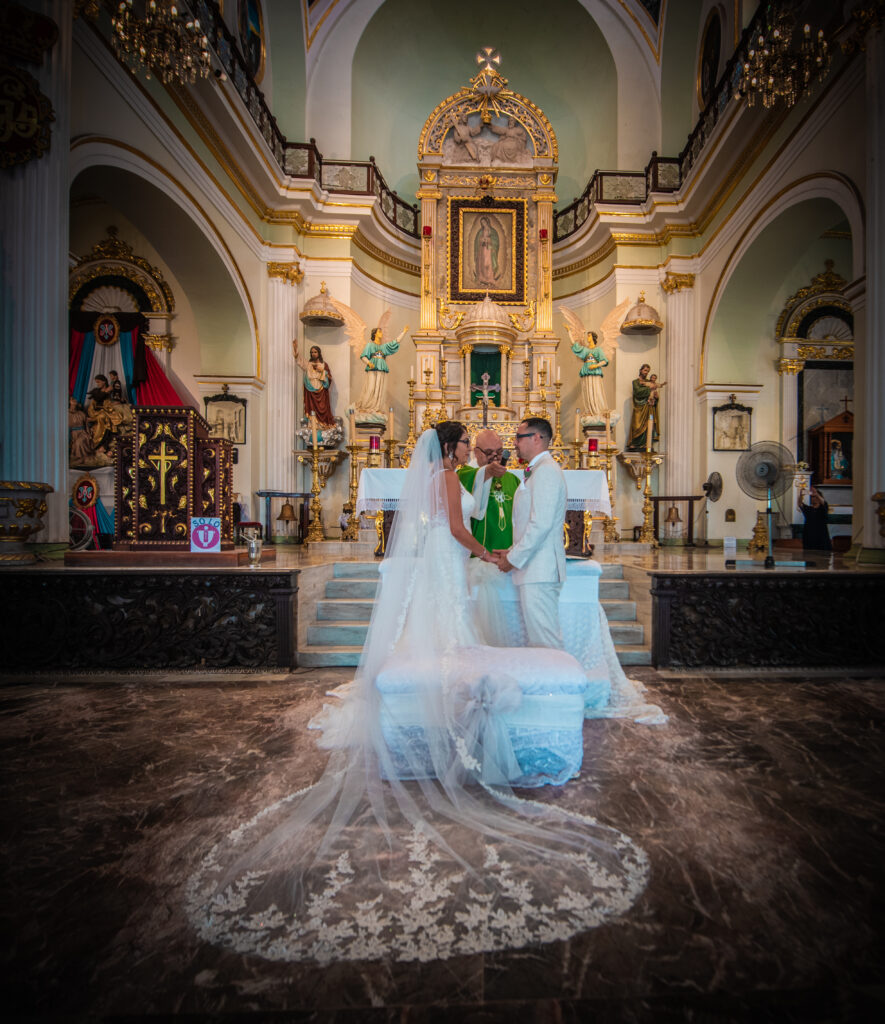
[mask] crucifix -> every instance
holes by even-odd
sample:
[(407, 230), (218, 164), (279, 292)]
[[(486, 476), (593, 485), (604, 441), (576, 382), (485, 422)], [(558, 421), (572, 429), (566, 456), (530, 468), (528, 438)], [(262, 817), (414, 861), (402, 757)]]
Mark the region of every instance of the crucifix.
[(849, 398), (848, 396), (843, 396), (840, 400), (844, 405), (844, 412), (848, 413), (848, 405), (853, 402), (853, 398)]
[(167, 453), (165, 439), (161, 443), (159, 453), (148, 456), (148, 460), (153, 463), (159, 474), (160, 478), (160, 505), (166, 505), (166, 476), (172, 465), (177, 463), (178, 458), (171, 453)]
[(482, 385), (471, 385), (471, 391), (480, 393), (483, 411), (483, 427), (488, 427), (488, 410), (490, 395), (491, 392), (500, 392), (501, 388), (499, 384), (489, 385), (490, 376), (486, 371), (481, 375)]

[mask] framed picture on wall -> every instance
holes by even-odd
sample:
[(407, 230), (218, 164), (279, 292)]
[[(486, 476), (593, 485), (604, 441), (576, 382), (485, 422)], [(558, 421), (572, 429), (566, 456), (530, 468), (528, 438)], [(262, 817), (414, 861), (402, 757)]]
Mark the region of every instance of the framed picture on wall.
[(449, 203), (448, 298), (454, 302), (481, 302), (487, 292), (497, 303), (525, 304), (526, 291), (526, 200), (465, 197), (451, 197)]
[(209, 424), (210, 436), (226, 439), (235, 444), (241, 445), (246, 443), (246, 399), (226, 392), (205, 398), (205, 418)]
[(265, 45), (262, 9), (259, 0), (238, 0), (238, 27), (240, 46), (248, 69), (255, 83), (259, 84), (263, 77), (265, 65)]
[(752, 408), (737, 403), (733, 394), (728, 405), (713, 407), (713, 451), (747, 451), (751, 446), (751, 422)]

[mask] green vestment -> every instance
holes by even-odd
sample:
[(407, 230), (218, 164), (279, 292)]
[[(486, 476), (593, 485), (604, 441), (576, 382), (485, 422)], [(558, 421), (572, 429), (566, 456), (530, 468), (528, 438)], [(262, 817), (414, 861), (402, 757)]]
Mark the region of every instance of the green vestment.
[[(501, 478), (492, 478), (485, 518), (473, 519), (471, 523), (472, 534), (488, 551), (509, 549), (513, 544), (512, 531), (513, 497), (521, 481), (513, 474), (507, 471)], [(472, 493), (477, 471), (477, 467), (463, 466), (456, 471), (464, 488)]]

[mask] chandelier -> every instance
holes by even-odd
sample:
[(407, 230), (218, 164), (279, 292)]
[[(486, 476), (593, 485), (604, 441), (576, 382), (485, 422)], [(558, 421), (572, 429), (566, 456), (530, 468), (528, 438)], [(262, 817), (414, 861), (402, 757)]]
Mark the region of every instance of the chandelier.
[(829, 70), (831, 55), (822, 29), (813, 34), (810, 24), (805, 24), (801, 31), (802, 36), (798, 47), (791, 48), (791, 42), (797, 28), (794, 17), (785, 4), (768, 4), (763, 28), (751, 38), (748, 51), (741, 67), (741, 76), (735, 92), (735, 99), (746, 96), (748, 106), (753, 106), (758, 96), (765, 108), (771, 108), (780, 98), (790, 108), (809, 90), (814, 80), (822, 80)]
[(165, 85), (174, 80), (182, 84), (193, 84), (198, 77), (205, 78), (210, 70), (208, 40), (199, 23), (186, 9), (181, 14), (174, 0), (143, 0), (137, 13), (134, 0), (120, 0), (116, 13), (112, 18), (114, 52), (117, 56), (134, 74), (143, 69), (149, 79), (153, 72)]

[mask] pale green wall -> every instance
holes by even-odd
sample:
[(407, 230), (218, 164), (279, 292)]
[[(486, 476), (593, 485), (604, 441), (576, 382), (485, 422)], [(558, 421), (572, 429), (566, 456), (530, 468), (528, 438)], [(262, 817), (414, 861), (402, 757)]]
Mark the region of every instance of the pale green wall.
[(699, 23), (702, 0), (680, 0), (667, 6), (662, 52), (661, 75), (662, 115), (662, 131), (661, 156), (677, 156), (684, 147), (694, 126), (695, 116), (694, 94), (696, 89), (698, 37), (702, 27)]
[(595, 22), (575, 0), (550, 0), (542, 5), (532, 0), (491, 0), (481, 5), (472, 0), (450, 0), (445, 4), (417, 4), (412, 0), (387, 0), (367, 26), (354, 56), (352, 83), (353, 120), (351, 153), (359, 160), (374, 155), (391, 188), (412, 202), (418, 183), (416, 168), (418, 139), (425, 120), (438, 103), (467, 83), (476, 71), (474, 55), (482, 45), (495, 45), (503, 55), (502, 73), (512, 89), (541, 107), (553, 126), (559, 143), (560, 169), (557, 190), (561, 206), (582, 192), (594, 168), (617, 168), (617, 82), (613, 59)]
[(269, 48), (266, 73), (260, 87), (281, 130), (289, 141), (305, 141), (306, 65), (301, 0), (261, 0), (265, 19), (265, 37), (269, 42)]
[(712, 382), (763, 383), (779, 353), (774, 338), (776, 321), (789, 296), (810, 282), (813, 275), (823, 271), (825, 258), (835, 259), (837, 271), (848, 280), (852, 279), (850, 239), (822, 238), (823, 232), (836, 227), (845, 228), (843, 212), (831, 200), (817, 199), (804, 202), (790, 208), (764, 229), (750, 247), (729, 279), (709, 331), (705, 364), (705, 380)]

